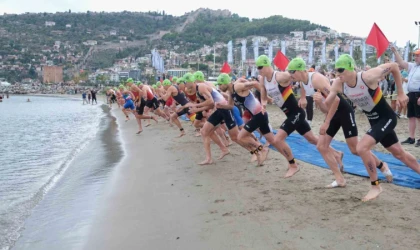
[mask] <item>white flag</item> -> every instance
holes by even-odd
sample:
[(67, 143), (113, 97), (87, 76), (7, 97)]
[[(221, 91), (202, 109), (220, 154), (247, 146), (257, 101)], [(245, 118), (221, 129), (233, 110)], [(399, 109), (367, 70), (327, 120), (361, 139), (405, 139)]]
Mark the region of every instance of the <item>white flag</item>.
[(233, 54), (232, 41), (229, 41), (227, 45), (228, 50), (227, 61), (230, 64), (234, 63), (233, 62)]
[(404, 53), (404, 61), (408, 62), (408, 59), (410, 47), (410, 41), (407, 41)]
[(243, 62), (246, 61), (246, 51), (247, 53), (246, 49), (246, 45), (247, 41), (245, 38), (241, 43), (242, 43), (241, 52), (242, 60)]
[(156, 56), (155, 53), (156, 52), (154, 48), (152, 51), (151, 49), (151, 55), (152, 59), (151, 57), (152, 62), (152, 66), (155, 67), (156, 63), (155, 62), (156, 57), (155, 59)]
[(268, 52), (268, 56), (271, 63), (273, 60), (273, 44), (272, 40), (269, 44)]
[(353, 41), (351, 41), (350, 44), (349, 50), (349, 54), (352, 58), (353, 56)]
[(286, 56), (286, 42), (285, 41), (281, 41), (281, 52), (284, 53), (282, 54)]
[[(392, 59), (391, 57), (392, 62), (395, 62), (395, 55), (396, 54), (392, 53)], [(398, 41), (396, 41), (391, 45), (395, 47), (396, 47), (396, 42)]]
[(362, 43), (362, 61), (365, 66), (366, 63), (366, 44), (364, 40)]
[(254, 42), (254, 59), (256, 60), (259, 56), (259, 42), (257, 38)]
[(258, 73), (256, 68), (255, 65), (254, 65), (252, 69), (251, 77), (252, 76), (257, 76), (258, 74), (256, 73)]
[(313, 41), (309, 41), (309, 51), (308, 60), (308, 64), (312, 64), (313, 60)]
[(164, 65), (164, 61), (162, 57), (160, 57), (161, 63), (161, 68), (160, 69), (161, 73), (164, 73), (165, 69)]
[(324, 40), (323, 42), (321, 54), (322, 64), (326, 64), (326, 41)]
[(336, 42), (336, 44), (334, 48), (335, 56), (335, 61), (337, 61), (339, 56), (338, 55), (338, 42)]
[(380, 56), (377, 60), (377, 64), (380, 65), (381, 63), (381, 58)]

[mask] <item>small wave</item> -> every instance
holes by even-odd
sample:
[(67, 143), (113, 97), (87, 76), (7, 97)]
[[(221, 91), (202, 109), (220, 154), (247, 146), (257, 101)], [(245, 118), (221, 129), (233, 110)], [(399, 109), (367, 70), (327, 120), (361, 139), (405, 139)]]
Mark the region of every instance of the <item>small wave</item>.
[(9, 214), (7, 210), (5, 216), (0, 222), (5, 228), (3, 232), (1, 232), (3, 240), (0, 241), (0, 250), (10, 250), (21, 235), (20, 234), (24, 228), (25, 219), (30, 215), (33, 209), (58, 182), (64, 175), (71, 163), (82, 150), (89, 144), (91, 140), (97, 136), (104, 123), (103, 121), (106, 117), (105, 112), (99, 112), (98, 116), (93, 118), (97, 123), (94, 129), (92, 127), (92, 133), (84, 133), (85, 137), (82, 138), (80, 143), (73, 149), (68, 154), (61, 162), (57, 164), (59, 166), (48, 179), (33, 195), (26, 198), (25, 200), (13, 205), (13, 214)]

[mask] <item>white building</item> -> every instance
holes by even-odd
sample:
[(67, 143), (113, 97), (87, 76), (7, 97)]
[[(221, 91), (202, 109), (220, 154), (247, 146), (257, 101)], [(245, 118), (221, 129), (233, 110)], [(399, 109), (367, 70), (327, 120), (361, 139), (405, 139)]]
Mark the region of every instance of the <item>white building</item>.
[(119, 74), (117, 73), (111, 73), (110, 76), (110, 81), (113, 82), (119, 82), (120, 81), (119, 78)]
[(181, 77), (185, 75), (185, 74), (191, 72), (187, 69), (177, 68), (179, 69), (170, 69), (167, 71), (168, 75), (172, 76)]
[(66, 28), (71, 28), (71, 25), (70, 24), (66, 24)]
[(45, 24), (46, 27), (50, 27), (55, 26), (55, 22), (50, 21), (46, 21)]
[(292, 35), (293, 35), (293, 37), (299, 40), (303, 40), (304, 38), (304, 32), (302, 31), (294, 31), (289, 33)]
[(97, 41), (95, 40), (87, 40), (87, 41), (82, 43), (87, 46), (92, 46), (97, 45)]
[(111, 30), (110, 33), (111, 36), (116, 36), (117, 35), (117, 31), (115, 30)]
[(294, 46), (293, 46), (295, 51), (308, 51), (309, 49), (309, 42), (311, 41), (305, 40), (299, 40), (301, 41), (296, 41), (294, 42)]

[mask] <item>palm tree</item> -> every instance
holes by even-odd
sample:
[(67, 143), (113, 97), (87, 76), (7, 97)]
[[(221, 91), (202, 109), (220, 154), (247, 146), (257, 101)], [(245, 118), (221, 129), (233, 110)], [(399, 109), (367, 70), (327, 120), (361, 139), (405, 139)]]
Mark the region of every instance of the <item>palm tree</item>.
[(414, 59), (412, 57), (414, 49), (415, 48), (418, 46), (415, 44), (410, 42), (409, 47), (409, 51), (408, 62), (410, 62)]

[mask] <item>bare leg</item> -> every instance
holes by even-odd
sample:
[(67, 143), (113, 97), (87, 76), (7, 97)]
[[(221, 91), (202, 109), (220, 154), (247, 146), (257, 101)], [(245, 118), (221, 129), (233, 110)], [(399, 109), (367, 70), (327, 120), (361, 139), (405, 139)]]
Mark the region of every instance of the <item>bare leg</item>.
[(417, 173), (420, 174), (420, 164), (419, 164), (414, 156), (408, 152), (404, 150), (400, 143), (398, 142), (387, 148), (386, 149), (396, 158), (402, 162), (407, 166), (413, 170)]
[(181, 133), (180, 134), (178, 137), (181, 137), (185, 135), (186, 134), (185, 131), (182, 126), (179, 120), (178, 121), (178, 117), (177, 113), (172, 113), (174, 114), (170, 115), (170, 120), (179, 128)]
[[(387, 181), (391, 183), (393, 181), (393, 177), (391, 172), (386, 162), (382, 162), (378, 159), (376, 155), (375, 155), (370, 151), (369, 151), (374, 160), (375, 164), (375, 165), (385, 176), (387, 180)], [(351, 137), (346, 139), (346, 142), (352, 154), (359, 156), (359, 155), (357, 152), (358, 137), (356, 135), (355, 137)]]
[(326, 187), (332, 188), (335, 187), (343, 187), (347, 184), (338, 166), (335, 158), (333, 154), (330, 153), (330, 145), (333, 138), (331, 136), (327, 135), (320, 135), (318, 141), (317, 148), (323, 157), (325, 161), (331, 170), (334, 174), (335, 178), (335, 182), (334, 182)]
[(284, 130), (281, 129), (280, 128), (275, 136), (271, 133), (265, 135), (265, 137), (269, 143), (275, 147), (287, 160), (289, 162), (288, 169), (288, 170), (284, 177), (287, 178), (291, 177), (295, 174), (300, 170), (294, 159), (294, 157), (291, 150), (289, 146), (286, 142), (285, 140), (288, 135), (287, 134)]
[(361, 201), (367, 201), (372, 200), (378, 197), (382, 191), (382, 189), (377, 181), (378, 179), (375, 163), (375, 160), (370, 151), (376, 144), (376, 142), (374, 138), (367, 134), (365, 134), (357, 146), (357, 153), (362, 159), (369, 175), (372, 185), (370, 190), (366, 196)]
[(202, 130), (202, 136), (204, 148), (206, 153), (206, 157), (204, 161), (200, 162), (199, 165), (208, 165), (213, 163), (211, 155), (211, 148), (210, 144), (211, 140), (211, 134), (214, 132), (215, 128), (211, 123), (207, 122), (206, 122), (203, 127)]

